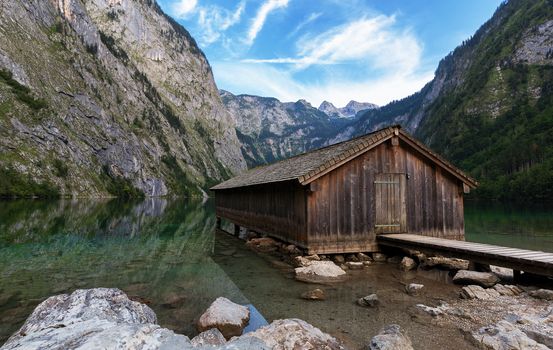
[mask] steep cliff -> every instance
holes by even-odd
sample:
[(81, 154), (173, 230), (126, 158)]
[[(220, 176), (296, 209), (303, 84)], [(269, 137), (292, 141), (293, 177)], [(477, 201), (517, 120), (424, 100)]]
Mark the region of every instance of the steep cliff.
[(32, 195), (59, 194), (77, 196), (134, 195), (199, 194), (211, 184), (245, 168), (245, 163), (232, 119), (221, 103), (207, 60), (187, 31), (164, 14), (154, 0), (14, 0), (0, 3), (0, 144), (0, 195)]
[(347, 120), (332, 118), (312, 106), (304, 100), (284, 103), (275, 98), (271, 98), (248, 95), (235, 95), (226, 91), (220, 91), (223, 102), (235, 121), (238, 135), (242, 145), (242, 152), (250, 167), (271, 162), (301, 153), (332, 143), (337, 129), (343, 128), (348, 122)]

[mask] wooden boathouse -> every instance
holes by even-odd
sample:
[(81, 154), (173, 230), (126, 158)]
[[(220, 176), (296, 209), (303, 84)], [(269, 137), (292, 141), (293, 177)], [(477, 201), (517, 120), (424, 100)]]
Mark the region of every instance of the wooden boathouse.
[(361, 252), (378, 251), (377, 236), (383, 234), (404, 233), (459, 240), (464, 240), (464, 225), (463, 194), (476, 187), (478, 183), (416, 140), (398, 126), (391, 126), (363, 136), (296, 156), (272, 164), (251, 169), (214, 187), (217, 217), (226, 219), (236, 225), (292, 243), (306, 250), (310, 254)]

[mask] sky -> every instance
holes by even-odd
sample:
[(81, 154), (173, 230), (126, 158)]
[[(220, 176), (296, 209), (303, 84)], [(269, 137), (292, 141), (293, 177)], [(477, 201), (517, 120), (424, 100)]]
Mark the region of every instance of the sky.
[(157, 0), (163, 10), (178, 21), (190, 32), (206, 55), (212, 67), (217, 86), (233, 93), (274, 97), (286, 102), (304, 99), (317, 106), (326, 99), (341, 108), (350, 100), (375, 103), (381, 105), (407, 96), (418, 91), (431, 79), (440, 60), (464, 40), (469, 38), (494, 12), (502, 0)]

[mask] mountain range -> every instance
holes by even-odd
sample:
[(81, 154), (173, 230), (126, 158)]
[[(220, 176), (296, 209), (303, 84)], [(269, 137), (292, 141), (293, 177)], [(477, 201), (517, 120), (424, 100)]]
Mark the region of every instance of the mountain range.
[(357, 136), (391, 124), (400, 124), (426, 144), (481, 181), (477, 197), (553, 199), (553, 0), (510, 0), (502, 3), (490, 20), (439, 63), (434, 78), (417, 93), (384, 106), (352, 101), (340, 109), (325, 100), (317, 109), (306, 101), (282, 102), (274, 98), (235, 94), (217, 89), (208, 61), (186, 29), (164, 14), (154, 0), (15, 0), (0, 13), (0, 196), (123, 196), (183, 194), (204, 196), (211, 185), (243, 170)]
[(351, 118), (355, 117), (359, 112), (363, 112), (369, 110), (376, 109), (379, 107), (375, 104), (363, 102), (359, 102), (352, 100), (344, 107), (336, 108), (332, 103), (324, 100), (318, 108), (318, 110), (326, 114), (331, 117), (338, 118)]

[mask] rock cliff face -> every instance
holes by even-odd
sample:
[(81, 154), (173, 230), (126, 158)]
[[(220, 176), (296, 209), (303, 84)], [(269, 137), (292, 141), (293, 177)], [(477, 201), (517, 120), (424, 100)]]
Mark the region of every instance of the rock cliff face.
[(126, 195), (140, 192), (153, 196), (171, 194), (199, 194), (209, 185), (244, 169), (246, 164), (242, 155), (233, 120), (222, 105), (207, 60), (187, 31), (162, 12), (154, 0), (15, 0), (0, 5), (0, 173), (6, 180), (0, 182), (0, 195), (55, 193), (76, 196)]
[(242, 152), (249, 166), (254, 166), (271, 162), (329, 144), (335, 135), (335, 130), (343, 127), (350, 121), (332, 118), (320, 111), (304, 100), (293, 102), (283, 103), (276, 99), (249, 95), (235, 95), (226, 91), (221, 91), (221, 98), (235, 121), (238, 135), (242, 146)]

